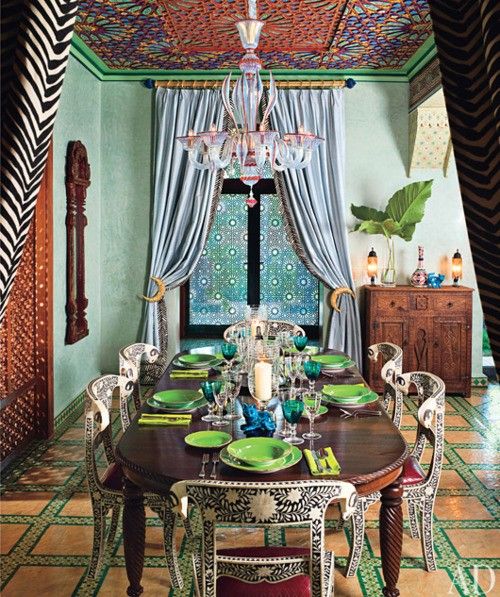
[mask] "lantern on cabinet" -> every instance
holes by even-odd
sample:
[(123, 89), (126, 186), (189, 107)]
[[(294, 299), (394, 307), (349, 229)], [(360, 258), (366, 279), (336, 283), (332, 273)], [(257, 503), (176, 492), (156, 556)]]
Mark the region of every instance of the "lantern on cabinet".
[(457, 249), (453, 256), (451, 269), (453, 280), (453, 286), (459, 286), (459, 281), (462, 277), (462, 257), (458, 249)]
[(371, 285), (375, 285), (375, 280), (378, 274), (378, 258), (376, 253), (372, 247), (368, 255), (367, 262), (367, 273), (370, 278)]

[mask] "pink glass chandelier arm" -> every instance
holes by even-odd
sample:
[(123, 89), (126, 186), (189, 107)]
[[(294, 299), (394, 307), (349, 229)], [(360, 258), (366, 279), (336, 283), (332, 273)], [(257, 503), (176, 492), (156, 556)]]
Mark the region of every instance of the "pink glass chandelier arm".
[(232, 94), (232, 100), (234, 119), (236, 123), (236, 128), (244, 128), (245, 124), (244, 116), (243, 111), (243, 80), (240, 76), (236, 81)]
[(231, 73), (226, 76), (223, 82), (222, 87), (222, 98), (223, 104), (229, 116), (237, 129), (238, 125), (234, 113), (233, 105), (231, 102), (230, 88), (231, 86)]
[(266, 108), (261, 122), (261, 126), (266, 127), (268, 118), (274, 107), (277, 101), (278, 95), (278, 90), (272, 73), (270, 73), (269, 90), (267, 107)]
[(221, 153), (221, 148), (216, 148), (214, 147), (209, 149), (209, 158), (210, 162), (214, 165), (216, 169), (222, 169), (226, 168), (229, 164), (231, 160), (232, 156), (232, 142), (229, 138), (224, 145)]
[(197, 157), (198, 153), (196, 150), (188, 150), (188, 158), (190, 163), (195, 169), (202, 170), (206, 170), (210, 168), (210, 162), (206, 159), (205, 154), (201, 154), (201, 161), (198, 161)]

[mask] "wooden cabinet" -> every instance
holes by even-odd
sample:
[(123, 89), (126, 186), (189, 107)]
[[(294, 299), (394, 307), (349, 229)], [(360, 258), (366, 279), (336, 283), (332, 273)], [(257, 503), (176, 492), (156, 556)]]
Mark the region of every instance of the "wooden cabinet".
[[(469, 397), (471, 388), (471, 339), (472, 317), (472, 289), (465, 287), (457, 287), (447, 286), (440, 289), (416, 288), (409, 286), (398, 286), (391, 288), (376, 286), (364, 286), (365, 314), (364, 327), (365, 351), (372, 344), (385, 341), (395, 343), (403, 348), (403, 371), (423, 370), (433, 373), (442, 378), (446, 385), (447, 392), (464, 394)], [(378, 392), (383, 391), (383, 384), (379, 377), (380, 365), (365, 359), (365, 370), (369, 383)]]

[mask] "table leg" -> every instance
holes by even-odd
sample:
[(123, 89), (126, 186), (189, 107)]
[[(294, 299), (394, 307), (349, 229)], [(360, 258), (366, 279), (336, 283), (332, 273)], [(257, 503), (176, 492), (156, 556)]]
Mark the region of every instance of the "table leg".
[(384, 597), (398, 597), (400, 593), (396, 585), (398, 581), (400, 570), (402, 549), (403, 533), (402, 495), (403, 489), (399, 480), (396, 480), (395, 482), (381, 490), (381, 499), (380, 522), (379, 526), (382, 563), (383, 574), (386, 585), (383, 590)]
[(124, 500), (123, 528), (125, 563), (129, 586), (126, 593), (130, 597), (137, 597), (144, 591), (141, 582), (144, 562), (145, 540), (145, 514), (142, 490), (125, 477), (123, 482)]

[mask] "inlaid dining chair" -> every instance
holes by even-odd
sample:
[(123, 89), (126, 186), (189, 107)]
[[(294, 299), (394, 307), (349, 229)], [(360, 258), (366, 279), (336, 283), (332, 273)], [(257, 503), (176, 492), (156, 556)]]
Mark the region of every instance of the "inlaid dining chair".
[[(356, 507), (357, 494), (353, 485), (346, 482), (327, 480), (258, 483), (195, 480), (175, 483), (171, 490), (181, 510), (185, 515), (188, 501), (194, 502), (200, 509), (202, 521), (202, 557), (193, 556), (196, 592), (203, 597), (233, 597), (239, 594), (247, 596), (270, 597), (274, 595), (295, 595), (303, 597), (329, 597), (333, 589), (334, 554), (324, 550), (324, 521), (326, 509), (331, 502), (342, 502), (343, 518), (348, 519)], [(216, 549), (216, 527), (220, 524), (257, 527), (309, 525), (311, 540), (310, 548), (278, 547), (257, 547)]]
[(396, 384), (396, 377), (402, 373), (403, 349), (390, 341), (371, 345), (368, 349), (368, 356), (371, 361), (377, 362), (381, 353), (383, 365), (380, 373), (381, 377), (384, 382), (383, 399), (384, 408), (389, 411), (392, 407), (392, 420), (395, 426), (400, 428), (403, 410), (403, 394)]
[[(142, 399), (140, 387), (141, 364), (143, 361), (150, 364), (155, 363), (159, 355), (159, 350), (153, 345), (142, 343), (134, 343), (119, 350), (119, 373), (133, 382), (133, 388), (132, 397), (136, 410), (140, 408)], [(129, 401), (130, 396), (120, 392), (120, 413), (122, 428), (123, 432), (128, 428), (131, 419)]]
[[(403, 500), (407, 501), (409, 516), (411, 538), (421, 538), (426, 571), (434, 571), (436, 567), (433, 545), (433, 510), (441, 473), (444, 449), (445, 384), (438, 376), (424, 372), (410, 372), (398, 376), (395, 381), (402, 393), (407, 395), (412, 385), (416, 386), (419, 403), (417, 416), (418, 422), (416, 440), (411, 454), (404, 463), (401, 477), (403, 488)], [(346, 574), (354, 577), (360, 560), (364, 539), (365, 513), (368, 507), (379, 500), (381, 494), (377, 492), (359, 499), (356, 511), (352, 516), (353, 536)], [(420, 463), (427, 441), (433, 449), (431, 462), (426, 473), (422, 468)]]
[[(288, 332), (292, 335), (299, 335), (306, 336), (305, 332), (303, 328), (291, 322), (276, 320), (266, 320), (267, 328), (266, 328), (268, 336), (276, 337), (279, 332)], [(226, 328), (223, 334), (224, 339), (226, 342), (230, 342), (235, 333), (239, 332), (246, 327), (247, 323), (246, 321), (239, 321)]]
[[(111, 405), (113, 391), (117, 388), (122, 392), (130, 396), (133, 390), (133, 382), (124, 376), (112, 375), (104, 375), (89, 383), (86, 390), (85, 413), (85, 452), (86, 470), (94, 521), (93, 547), (87, 576), (95, 579), (101, 569), (106, 543), (111, 546), (115, 537), (120, 514), (124, 501), (122, 488), (123, 480), (123, 472), (115, 457), (112, 440)], [(183, 582), (178, 564), (173, 537), (177, 517), (167, 498), (150, 493), (144, 493), (144, 504), (149, 507), (162, 519), (164, 531), (164, 546), (167, 565), (174, 588), (182, 588)], [(101, 475), (98, 458), (102, 446), (107, 467)], [(106, 516), (112, 511), (110, 527), (106, 537)]]

